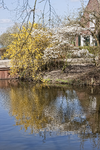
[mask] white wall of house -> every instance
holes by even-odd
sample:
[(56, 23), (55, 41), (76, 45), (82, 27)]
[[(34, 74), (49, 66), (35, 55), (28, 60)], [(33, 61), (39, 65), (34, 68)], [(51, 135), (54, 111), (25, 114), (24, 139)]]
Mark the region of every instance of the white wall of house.
[(90, 37), (90, 46), (93, 46), (93, 38), (91, 34)]
[(90, 46), (95, 46), (96, 42), (96, 40), (92, 37), (94, 36), (90, 35)]
[(82, 35), (81, 36), (81, 46), (84, 46), (84, 39)]

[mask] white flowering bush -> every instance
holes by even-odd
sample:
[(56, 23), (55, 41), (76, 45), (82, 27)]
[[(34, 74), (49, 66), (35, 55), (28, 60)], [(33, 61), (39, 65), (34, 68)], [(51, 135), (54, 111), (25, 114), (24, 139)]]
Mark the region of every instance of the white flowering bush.
[[(79, 25), (76, 25), (72, 26), (68, 26), (56, 28), (56, 29), (54, 28), (48, 31), (52, 33), (52, 37), (51, 40), (52, 46), (48, 48), (47, 47), (44, 51), (44, 55), (43, 58), (46, 62), (47, 61), (51, 59), (54, 59), (63, 57), (66, 58), (66, 55), (69, 49), (70, 49), (72, 39), (74, 41), (77, 34), (82, 34), (82, 31), (85, 29), (78, 26)], [(84, 54), (87, 53), (86, 54), (89, 52), (83, 52)], [(79, 56), (80, 54), (81, 52), (79, 52)]]
[(94, 55), (90, 53), (89, 52), (87, 49), (84, 49), (80, 50), (73, 50), (72, 52), (72, 56), (70, 57), (75, 58), (79, 57), (79, 58), (83, 57), (87, 58), (88, 57), (92, 58), (90, 57), (94, 57)]

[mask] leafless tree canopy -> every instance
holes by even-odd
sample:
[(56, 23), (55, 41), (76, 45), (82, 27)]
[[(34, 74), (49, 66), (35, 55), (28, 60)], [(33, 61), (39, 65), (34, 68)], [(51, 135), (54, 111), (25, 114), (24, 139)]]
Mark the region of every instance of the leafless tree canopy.
[[(36, 19), (38, 23), (40, 21), (41, 21), (43, 25), (48, 25), (50, 27), (54, 25), (54, 21), (55, 19), (55, 24), (57, 23), (59, 24), (61, 20), (60, 19), (56, 13), (54, 9), (51, 4), (51, 0), (32, 0), (34, 1), (28, 0), (16, 0), (15, 2), (12, 0), (9, 2), (9, 6), (8, 8), (7, 1), (8, 0), (0, 0), (0, 8), (7, 9), (9, 11), (11, 11), (15, 13), (16, 22), (20, 22), (19, 21), (23, 24), (22, 25), (25, 23), (29, 23), (27, 22), (31, 21), (33, 25)], [(38, 7), (42, 6), (42, 10)]]

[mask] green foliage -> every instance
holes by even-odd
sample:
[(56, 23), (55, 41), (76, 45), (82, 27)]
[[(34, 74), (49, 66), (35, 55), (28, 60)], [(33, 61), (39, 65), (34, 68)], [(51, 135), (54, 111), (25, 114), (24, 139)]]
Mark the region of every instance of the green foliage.
[(2, 47), (6, 47), (11, 44), (14, 39), (14, 38), (11, 34), (19, 32), (18, 31), (17, 27), (19, 26), (16, 22), (13, 26), (13, 27), (8, 28), (6, 32), (1, 35), (0, 36), (0, 45), (2, 45)]

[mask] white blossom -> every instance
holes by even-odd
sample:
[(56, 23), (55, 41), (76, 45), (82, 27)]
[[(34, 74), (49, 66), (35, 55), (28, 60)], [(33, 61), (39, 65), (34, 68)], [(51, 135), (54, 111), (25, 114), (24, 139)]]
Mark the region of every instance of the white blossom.
[[(66, 26), (57, 28), (53, 28), (45, 31), (45, 30), (38, 29), (34, 29), (32, 33), (32, 37), (34, 37), (37, 35), (35, 34), (40, 34), (42, 38), (43, 35), (48, 36), (46, 37), (50, 39), (50, 42), (53, 46), (49, 48), (47, 47), (44, 51), (43, 59), (46, 61), (47, 61), (53, 58), (58, 58), (60, 54), (61, 55), (63, 52), (64, 46), (67, 47), (64, 45), (68, 44), (66, 45), (70, 45), (71, 40), (73, 37), (74, 39), (76, 35), (82, 34), (83, 29), (84, 30), (86, 30), (78, 25), (75, 25), (71, 26)], [(81, 55), (87, 54), (85, 55), (90, 55), (87, 50), (80, 50), (82, 51), (74, 52), (73, 51), (73, 55), (76, 55), (76, 52), (78, 56), (81, 57)], [(49, 34), (52, 33), (52, 36)], [(91, 56), (92, 58), (92, 53)]]

